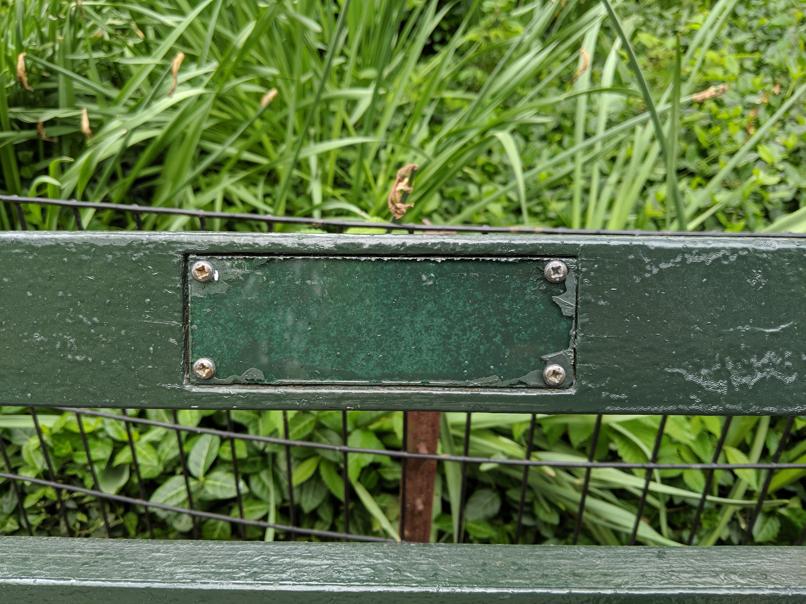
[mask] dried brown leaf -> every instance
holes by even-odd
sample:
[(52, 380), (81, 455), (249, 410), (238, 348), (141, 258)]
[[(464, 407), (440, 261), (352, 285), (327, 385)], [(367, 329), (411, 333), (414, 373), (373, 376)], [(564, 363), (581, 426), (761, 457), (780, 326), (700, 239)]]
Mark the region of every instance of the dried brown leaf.
[(400, 220), (414, 204), (409, 204), (405, 203), (413, 189), (412, 179), (414, 174), (418, 169), (418, 165), (411, 163), (404, 166), (398, 171), (387, 198), (387, 204), (390, 211), (396, 220)]
[(83, 135), (88, 139), (92, 137), (93, 133), (91, 129), (89, 117), (87, 108), (82, 108), (80, 128)]
[(579, 51), (580, 57), (577, 69), (572, 80), (576, 81), (589, 69), (590, 65), (590, 55), (586, 49), (583, 46)]
[(178, 74), (182, 63), (185, 57), (184, 53), (180, 51), (176, 55), (172, 61), (171, 66), (172, 81), (171, 86), (168, 92), (167, 96), (172, 96), (176, 89), (178, 81)]
[(278, 92), (276, 88), (272, 88), (263, 95), (260, 102), (260, 107), (265, 108), (272, 102), (273, 102), (278, 95)]
[(52, 142), (50, 143), (56, 142), (56, 139), (48, 136), (43, 123), (40, 119), (36, 126), (36, 130), (38, 137), (42, 140), (46, 142)]
[(18, 53), (17, 59), (16, 70), (16, 76), (22, 87), (27, 91), (33, 92), (32, 88), (28, 83), (26, 67), (25, 60), (26, 52)]
[(701, 102), (722, 96), (727, 92), (728, 88), (727, 84), (722, 84), (712, 86), (706, 89), (692, 95), (692, 100), (695, 102)]

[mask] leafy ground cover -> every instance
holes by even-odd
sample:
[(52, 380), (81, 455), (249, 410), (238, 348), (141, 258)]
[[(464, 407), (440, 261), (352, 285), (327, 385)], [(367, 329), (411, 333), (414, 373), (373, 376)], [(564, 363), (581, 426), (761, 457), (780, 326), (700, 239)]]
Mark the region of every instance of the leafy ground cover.
[[(386, 199), (400, 167), (419, 164), (404, 221), (642, 229), (806, 230), (804, 8), (797, 0), (686, 2), (517, 2), (510, 0), (375, 2), (188, 0), (109, 1), (0, 0), (0, 191), (6, 193), (297, 216), (390, 219)], [(244, 443), (232, 444), (196, 435), (183, 442), (197, 505), (233, 514), (232, 454), (239, 459), (248, 514), (274, 521), (289, 521), (284, 450)], [(492, 463), (472, 470), (466, 519), (470, 540), (513, 541), (520, 472)], [(394, 536), (400, 468), (396, 461), (357, 455), (348, 475), (354, 493), (350, 530)], [(571, 539), (581, 477), (580, 471), (532, 471), (525, 520), (528, 541), (565, 542)], [(700, 471), (667, 471), (654, 476), (639, 540), (648, 543), (683, 543), (704, 477)], [(622, 544), (629, 535), (643, 478), (641, 473), (596, 470), (582, 540)], [(301, 491), (296, 510), (305, 526), (340, 529), (343, 487), (336, 457), (296, 449), (291, 480)], [(738, 543), (763, 474), (718, 472), (712, 493), (725, 501), (707, 506), (697, 543)], [(159, 427), (140, 427), (134, 431), (150, 498), (181, 503), (185, 494), (176, 435)], [(777, 472), (755, 537), (758, 542), (795, 543), (805, 526), (803, 472)], [(119, 421), (85, 419), (94, 464), (105, 490), (138, 494)], [(709, 461), (722, 425), (717, 418), (670, 418), (660, 461)], [(645, 462), (651, 449), (658, 417), (608, 417), (596, 457)], [(474, 414), (471, 454), (523, 457), (529, 417)], [(534, 456), (586, 457), (594, 420), (587, 416), (540, 416)], [(42, 422), (59, 474), (89, 485), (92, 479), (73, 416), (51, 414)], [(743, 417), (732, 424), (724, 459), (733, 462), (769, 458), (780, 437), (782, 420)], [(0, 424), (15, 471), (41, 477), (46, 470), (30, 422), (18, 409), (4, 408)], [(399, 414), (355, 413), (349, 427), (350, 443), (375, 448), (399, 448), (403, 428)], [(440, 466), (434, 539), (455, 539), (458, 519), (458, 467)], [(336, 439), (341, 419), (327, 413), (296, 413), (289, 417), (294, 437)], [(43, 532), (55, 530), (54, 491), (29, 488), (25, 504)], [(278, 435), (282, 424), (276, 413), (236, 412), (232, 418), (241, 431)], [(102, 531), (97, 509), (70, 495), (71, 522), (85, 535)], [(134, 509), (112, 506), (113, 525), (120, 534), (144, 534), (143, 514)], [(19, 531), (10, 485), (0, 481), (0, 531)], [(445, 415), (440, 449), (455, 452), (464, 430), (464, 416)], [(193, 525), (187, 516), (164, 514), (153, 519), (160, 535), (187, 535)], [(31, 210), (26, 220), (40, 229), (70, 225), (53, 213)], [(226, 419), (216, 413), (182, 412), (183, 423), (223, 426)], [(181, 217), (150, 218), (145, 227), (171, 231), (193, 227)], [(793, 438), (781, 461), (806, 460), (803, 438)], [(206, 537), (229, 537), (230, 525), (212, 520), (201, 526)], [(133, 229), (135, 224), (99, 221), (95, 227)], [(248, 529), (252, 538), (275, 538), (273, 532)], [(0, 228), (8, 227), (10, 216), (0, 212)]]

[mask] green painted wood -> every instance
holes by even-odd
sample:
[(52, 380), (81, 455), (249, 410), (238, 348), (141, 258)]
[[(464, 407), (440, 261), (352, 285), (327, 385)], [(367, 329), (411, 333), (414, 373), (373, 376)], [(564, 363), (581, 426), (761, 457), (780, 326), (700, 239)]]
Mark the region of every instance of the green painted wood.
[(573, 347), (573, 312), (564, 314), (563, 297), (567, 285), (550, 283), (542, 276), (547, 260), (531, 258), (360, 257), (192, 256), (187, 264), (205, 260), (213, 267), (216, 279), (205, 283), (189, 278), (189, 359), (212, 358), (217, 371), (213, 379), (199, 379), (191, 372), (191, 384), (325, 384), (465, 386), (546, 388), (542, 373), (547, 361)]
[(806, 600), (806, 548), (758, 547), (687, 548), (436, 545), (397, 544), (185, 542), (7, 537), (0, 540), (0, 602), (116, 602), (235, 603), (270, 602), (274, 604), (390, 602), (568, 602), (587, 603), (617, 601), (668, 602), (797, 602)]
[[(806, 239), (667, 236), (447, 236), (443, 237), (133, 233), (1, 233), (0, 240), (0, 393), (5, 404), (45, 405), (231, 408), (348, 408), (557, 412), (744, 414), (806, 413), (803, 380), (806, 364)], [(576, 347), (573, 387), (557, 390), (525, 388), (327, 385), (195, 385), (188, 382), (185, 303), (189, 255), (357, 256), (378, 257), (576, 258), (578, 278)]]

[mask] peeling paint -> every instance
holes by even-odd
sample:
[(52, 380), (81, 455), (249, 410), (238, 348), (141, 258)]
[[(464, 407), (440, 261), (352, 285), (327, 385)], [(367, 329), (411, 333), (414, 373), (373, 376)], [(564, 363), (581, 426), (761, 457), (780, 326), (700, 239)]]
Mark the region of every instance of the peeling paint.
[(743, 325), (728, 329), (727, 331), (730, 332), (736, 331), (741, 332), (755, 331), (763, 333), (779, 333), (795, 325), (795, 321), (789, 321), (789, 322), (779, 325), (767, 328), (750, 325)]
[(570, 272), (564, 283), (566, 288), (565, 292), (561, 295), (551, 297), (560, 308), (563, 315), (567, 317), (576, 317), (577, 293), (577, 280), (575, 272)]
[(753, 389), (759, 382), (778, 381), (784, 384), (794, 384), (798, 378), (798, 372), (793, 370), (790, 353), (771, 350), (760, 354), (753, 354), (746, 358), (718, 357), (715, 363), (709, 367), (666, 368), (665, 372), (682, 376), (684, 380), (696, 384), (706, 391), (726, 395), (734, 392)]

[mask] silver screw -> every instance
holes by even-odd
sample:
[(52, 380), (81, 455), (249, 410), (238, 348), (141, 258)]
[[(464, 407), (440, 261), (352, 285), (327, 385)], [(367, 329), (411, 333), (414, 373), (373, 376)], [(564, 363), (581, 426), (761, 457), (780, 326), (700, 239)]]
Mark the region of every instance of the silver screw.
[(568, 274), (568, 267), (562, 260), (551, 260), (545, 265), (544, 274), (546, 280), (552, 283), (560, 283), (564, 281)]
[(192, 368), (194, 375), (200, 379), (208, 380), (214, 377), (216, 369), (215, 364), (212, 359), (203, 357), (196, 360), (193, 364)]
[(215, 271), (212, 265), (206, 261), (197, 261), (192, 265), (191, 274), (194, 279), (199, 282), (208, 282), (213, 280), (215, 276)]
[(549, 364), (544, 368), (543, 374), (544, 382), (550, 387), (557, 387), (563, 384), (566, 378), (566, 370), (561, 365), (555, 364)]

